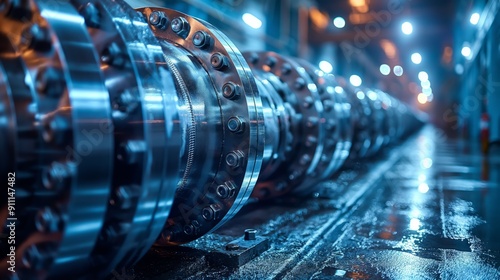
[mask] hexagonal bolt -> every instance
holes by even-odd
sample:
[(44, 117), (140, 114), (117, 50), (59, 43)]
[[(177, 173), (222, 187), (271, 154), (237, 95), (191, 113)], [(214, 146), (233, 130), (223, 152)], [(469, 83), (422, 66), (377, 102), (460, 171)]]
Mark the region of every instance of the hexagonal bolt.
[(58, 114), (44, 121), (44, 123), (42, 135), (44, 140), (48, 143), (53, 143), (58, 145), (62, 145), (66, 144), (70, 141), (71, 137), (70, 121), (69, 121), (68, 117)]
[(33, 24), (22, 31), (20, 42), (20, 49), (32, 49), (38, 52), (49, 52), (52, 48), (52, 44), (49, 31), (46, 27), (41, 27), (37, 24)]
[(130, 90), (125, 90), (119, 94), (113, 101), (113, 109), (117, 110), (124, 113), (130, 113), (134, 111), (138, 106), (140, 101), (139, 94), (138, 92)]
[(211, 56), (210, 62), (213, 68), (217, 70), (222, 70), (226, 69), (229, 65), (227, 57), (220, 53), (216, 53)]
[(47, 233), (60, 231), (62, 227), (61, 222), (61, 216), (55, 211), (48, 207), (47, 207), (40, 209), (37, 213), (35, 217), (35, 227), (36, 227), (38, 231)]
[(189, 35), (190, 29), (190, 25), (188, 21), (183, 17), (177, 17), (179, 18), (174, 18), (171, 23), (171, 29), (178, 35), (183, 38), (185, 38)]
[(244, 240), (254, 240), (256, 239), (256, 235), (257, 231), (254, 229), (246, 229), (244, 232)]
[(334, 107), (334, 102), (331, 100), (324, 100), (323, 102), (323, 106), (325, 111), (328, 112), (332, 111), (332, 110)]
[(234, 133), (242, 133), (246, 128), (246, 124), (245, 120), (241, 117), (237, 116), (230, 118), (227, 123), (228, 130)]
[(283, 64), (281, 71), (283, 75), (288, 75), (290, 74), (292, 70), (292, 66), (288, 63), (284, 63), (286, 64)]
[(128, 185), (124, 186), (120, 186), (115, 192), (112, 200), (110, 200), (110, 204), (111, 204), (118, 207), (123, 210), (129, 209), (133, 206), (135, 201), (137, 200), (140, 195), (140, 191), (141, 191), (140, 187), (136, 185)]
[(166, 15), (163, 12), (159, 11), (153, 11), (149, 16), (148, 20), (150, 25), (158, 29), (165, 29), (168, 25), (169, 20), (168, 19)]
[(146, 144), (144, 141), (138, 140), (131, 140), (121, 144), (119, 149), (117, 155), (118, 160), (124, 161), (125, 163), (130, 164), (134, 164), (139, 162), (142, 158), (147, 149)]
[(256, 53), (251, 53), (249, 59), (247, 59), (251, 62), (249, 63), (256, 64), (259, 62), (259, 55)]
[(114, 222), (106, 226), (105, 230), (101, 232), (101, 235), (99, 236), (100, 242), (111, 244), (113, 243), (127, 232), (130, 228), (130, 223), (118, 223)]
[(210, 35), (203, 31), (197, 31), (193, 36), (192, 41), (195, 46), (201, 49), (208, 49), (212, 44), (212, 39), (210, 36)]
[(99, 28), (101, 23), (101, 14), (99, 10), (94, 3), (90, 2), (87, 3), (80, 7), (79, 11), (80, 15), (84, 18), (86, 26), (94, 28)]
[(0, 15), (5, 15), (10, 18), (17, 21), (24, 22), (28, 22), (32, 20), (33, 14), (30, 4), (32, 3), (29, 1), (16, 1), (2, 0), (0, 3)]
[(311, 162), (311, 157), (307, 154), (306, 154), (302, 156), (299, 162), (302, 165), (306, 165)]
[(66, 83), (63, 72), (59, 69), (52, 67), (42, 67), (38, 72), (36, 77), (35, 88), (40, 94), (44, 94), (50, 97), (59, 98), (63, 94), (66, 87)]
[(236, 188), (233, 182), (229, 181), (216, 187), (216, 191), (217, 195), (221, 198), (224, 199), (233, 197), (236, 191)]
[(209, 221), (212, 220), (216, 220), (220, 219), (221, 214), (222, 210), (222, 206), (218, 204), (212, 204), (207, 207), (205, 207), (202, 211), (202, 216), (205, 220)]
[(224, 97), (229, 99), (234, 100), (240, 97), (240, 87), (237, 85), (231, 82), (226, 82), (228, 83), (225, 83), (222, 89), (222, 92)]
[(319, 119), (316, 117), (315, 117), (312, 116), (307, 119), (307, 126), (311, 128), (317, 126), (319, 122)]
[(329, 156), (325, 154), (324, 153), (321, 157), (321, 161), (324, 163), (329, 162), (330, 160)]
[(122, 68), (126, 66), (127, 66), (129, 58), (128, 56), (120, 47), (116, 42), (112, 42), (108, 47), (104, 49), (101, 55), (101, 61), (103, 64), (107, 64), (115, 67)]
[(243, 161), (245, 157), (245, 155), (242, 151), (238, 150), (231, 152), (226, 155), (226, 163), (230, 168), (235, 169), (243, 165)]
[(306, 108), (311, 108), (314, 103), (314, 99), (310, 96), (308, 96), (304, 98), (303, 106)]
[(183, 230), (185, 234), (190, 235), (194, 235), (198, 234), (199, 230), (201, 227), (200, 223), (196, 220), (194, 220), (189, 223), (190, 224), (185, 225)]
[(329, 120), (327, 121), (325, 126), (327, 130), (331, 132), (335, 130), (337, 125), (336, 126), (336, 122), (333, 120)]
[(305, 88), (306, 82), (303, 78), (300, 77), (296, 79), (294, 83), (294, 88), (298, 90), (301, 90)]
[(272, 68), (276, 65), (277, 61), (278, 60), (274, 57), (268, 57), (265, 63), (265, 64), (271, 68)]
[(58, 162), (54, 162), (50, 167), (46, 168), (42, 174), (42, 182), (45, 188), (50, 190), (54, 190), (58, 191), (70, 184), (70, 181), (73, 173), (71, 167), (67, 164)]
[(313, 136), (308, 136), (306, 140), (305, 145), (308, 147), (310, 147), (317, 143), (317, 138)]
[(52, 263), (54, 256), (54, 246), (50, 246), (49, 244), (34, 244), (27, 248), (24, 252), (22, 257), (22, 261), (23, 265), (33, 270), (34, 271), (38, 271), (47, 267)]

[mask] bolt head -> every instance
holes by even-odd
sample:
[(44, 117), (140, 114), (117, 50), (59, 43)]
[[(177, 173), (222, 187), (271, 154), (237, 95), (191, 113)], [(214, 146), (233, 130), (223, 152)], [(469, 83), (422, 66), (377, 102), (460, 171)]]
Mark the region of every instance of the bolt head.
[(45, 188), (53, 190), (58, 190), (68, 183), (71, 177), (71, 171), (68, 165), (58, 162), (54, 162), (51, 166), (46, 169), (42, 174), (42, 181)]
[(122, 51), (119, 45), (115, 42), (113, 42), (104, 50), (101, 56), (101, 61), (102, 63), (117, 67), (122, 68), (126, 66), (128, 61), (128, 55)]
[(100, 27), (101, 15), (99, 10), (95, 5), (95, 4), (90, 2), (86, 4), (79, 10), (80, 15), (85, 19), (85, 24), (90, 27), (94, 28), (98, 28)]
[(240, 151), (234, 151), (229, 153), (228, 153), (226, 157), (226, 164), (230, 167), (234, 169), (236, 169), (241, 166), (243, 162), (242, 162), (244, 158), (244, 154)]
[(160, 11), (153, 11), (149, 16), (148, 20), (149, 20), (150, 25), (154, 26), (156, 28), (161, 29), (165, 29), (168, 23), (168, 19), (164, 13)]
[(49, 31), (47, 28), (39, 26), (38, 23), (30, 26), (23, 30), (21, 36), (20, 45), (21, 49), (32, 49), (38, 52), (49, 52), (52, 48), (52, 44)]
[(53, 143), (58, 145), (62, 145), (66, 144), (71, 137), (71, 129), (69, 121), (67, 117), (59, 114), (54, 116), (47, 119), (44, 124), (42, 136), (46, 143)]
[(56, 232), (60, 230), (60, 218), (59, 214), (54, 211), (50, 208), (46, 207), (39, 210), (35, 218), (35, 225), (38, 231), (43, 232)]
[(237, 99), (240, 95), (239, 88), (240, 87), (231, 82), (228, 82), (223, 86), (222, 91), (224, 97), (232, 100)]
[(171, 23), (171, 28), (175, 33), (183, 38), (185, 38), (188, 36), (190, 29), (190, 25), (188, 21), (184, 18), (183, 17), (179, 17), (174, 19), (173, 19)]
[(143, 141), (139, 141), (135, 140), (136, 141), (129, 141), (120, 145), (120, 148), (117, 155), (118, 159), (123, 161), (127, 163), (128, 164), (134, 164), (139, 162), (143, 155), (146, 151), (146, 145)]
[(228, 66), (228, 64), (227, 57), (225, 56), (220, 53), (216, 53), (212, 55), (210, 61), (213, 68), (217, 70), (222, 70), (227, 68)]
[(302, 105), (306, 108), (311, 108), (314, 103), (314, 99), (310, 96), (307, 96), (304, 100), (304, 104)]
[(300, 90), (304, 89), (306, 84), (305, 80), (304, 79), (299, 77), (300, 78), (297, 78), (294, 84), (295, 89)]
[(193, 36), (192, 41), (195, 46), (201, 49), (206, 49), (210, 47), (211, 43), (211, 37), (206, 32), (202, 31), (197, 31)]
[(247, 240), (254, 240), (256, 239), (256, 235), (257, 231), (254, 229), (246, 229), (244, 233), (244, 239)]
[(216, 191), (217, 194), (220, 198), (225, 199), (234, 196), (236, 187), (235, 189), (234, 183), (230, 182), (225, 182), (227, 183), (217, 186)]
[(35, 85), (36, 89), (39, 93), (44, 94), (50, 97), (59, 98), (63, 93), (66, 87), (66, 83), (62, 71), (53, 67), (47, 67), (39, 70), (36, 77), (36, 81)]
[(216, 220), (220, 219), (220, 215), (222, 210), (222, 207), (218, 204), (211, 204), (210, 206), (206, 207), (202, 210), (202, 216), (205, 220), (209, 221), (212, 220)]
[(235, 117), (231, 117), (228, 121), (227, 126), (229, 130), (230, 131), (234, 133), (242, 133), (245, 129), (246, 124), (243, 118), (237, 116)]
[(277, 61), (275, 57), (268, 57), (266, 61), (266, 65), (270, 67), (271, 68), (272, 68), (276, 65)]
[(292, 70), (292, 66), (288, 63), (284, 63), (286, 64), (283, 64), (282, 68), (282, 72), (285, 76), (286, 75), (290, 74)]

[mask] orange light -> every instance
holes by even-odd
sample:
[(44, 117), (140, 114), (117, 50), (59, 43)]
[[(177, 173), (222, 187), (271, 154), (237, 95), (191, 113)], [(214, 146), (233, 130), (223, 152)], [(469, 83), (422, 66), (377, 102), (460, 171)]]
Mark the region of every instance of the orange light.
[(427, 96), (423, 93), (419, 93), (417, 97), (418, 102), (421, 104), (426, 104), (428, 100)]
[(443, 53), (442, 60), (444, 63), (449, 64), (452, 62), (453, 50), (451, 47), (447, 46), (446, 46)]
[(371, 13), (363, 13), (365, 14), (359, 13), (353, 13), (349, 15), (349, 19), (352, 24), (365, 24), (369, 22), (374, 20), (374, 18)]
[(369, 0), (350, 0), (349, 2), (355, 11), (359, 12), (360, 13), (367, 13), (369, 10)]
[(313, 24), (317, 27), (321, 29), (325, 29), (328, 25), (330, 20), (327, 14), (320, 11), (315, 7), (312, 7), (309, 11), (310, 18)]
[(363, 6), (355, 7), (356, 10), (361, 13), (367, 13), (369, 11), (369, 7), (366, 5)]
[(349, 2), (351, 6), (355, 7), (359, 7), (364, 6), (366, 5), (366, 1), (364, 0), (350, 0)]
[(386, 39), (384, 39), (380, 41), (381, 46), (388, 58), (393, 59), (395, 58), (397, 54), (397, 50), (393, 42), (390, 41)]

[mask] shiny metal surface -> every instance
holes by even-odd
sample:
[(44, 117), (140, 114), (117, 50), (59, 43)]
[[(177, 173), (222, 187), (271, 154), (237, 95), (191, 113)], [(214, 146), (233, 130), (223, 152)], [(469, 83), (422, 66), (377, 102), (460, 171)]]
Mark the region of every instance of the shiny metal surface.
[[(321, 192), (321, 181), (333, 178), (349, 156), (356, 160), (372, 155), (411, 132), (420, 122), (409, 108), (383, 92), (366, 89), (351, 89), (341, 78), (323, 73), (307, 62), (269, 52), (251, 52), (243, 55), (225, 35), (210, 24), (173, 10), (158, 8), (133, 9), (121, 0), (88, 1), (84, 0), (60, 1), (3, 1), (0, 16), (0, 151), (3, 156), (0, 171), (16, 173), (16, 211), (10, 211), (6, 200), (1, 201), (4, 242), (9, 229), (5, 226), (15, 215), (17, 233), (15, 251), (17, 258), (16, 272), (8, 276), (14, 279), (60, 279), (74, 276), (101, 279), (116, 267), (128, 267), (142, 257), (152, 245), (176, 245), (189, 242), (215, 230), (235, 215), (250, 199), (264, 200), (290, 194), (300, 196)], [(0, 273), (7, 272), (8, 263), (2, 259)]]

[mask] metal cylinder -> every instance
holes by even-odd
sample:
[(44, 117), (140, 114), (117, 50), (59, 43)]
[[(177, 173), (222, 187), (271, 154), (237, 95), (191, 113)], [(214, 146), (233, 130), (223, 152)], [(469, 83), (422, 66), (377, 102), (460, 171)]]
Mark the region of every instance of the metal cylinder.
[[(32, 0), (28, 1), (2, 1), (0, 15), (0, 152), (2, 156), (0, 171), (12, 177), (8, 198), (1, 201), (3, 233), (7, 238), (11, 227), (16, 229), (15, 246), (3, 248), (14, 252), (18, 261), (12, 278), (31, 279), (41, 278), (60, 279), (75, 275), (91, 278), (104, 278), (113, 268), (130, 266), (145, 254), (154, 243), (159, 246), (186, 243), (215, 230), (239, 211), (250, 198), (269, 199), (287, 194), (306, 195), (318, 191), (319, 182), (332, 178), (349, 157), (358, 160), (373, 154), (409, 133), (418, 123), (414, 113), (404, 104), (377, 90), (353, 89), (341, 78), (323, 73), (307, 62), (270, 52), (251, 52), (242, 54), (226, 36), (210, 24), (176, 11), (162, 8), (133, 9), (121, 0), (73, 0), (69, 1)], [(2, 259), (0, 273), (8, 272), (8, 259)]]

